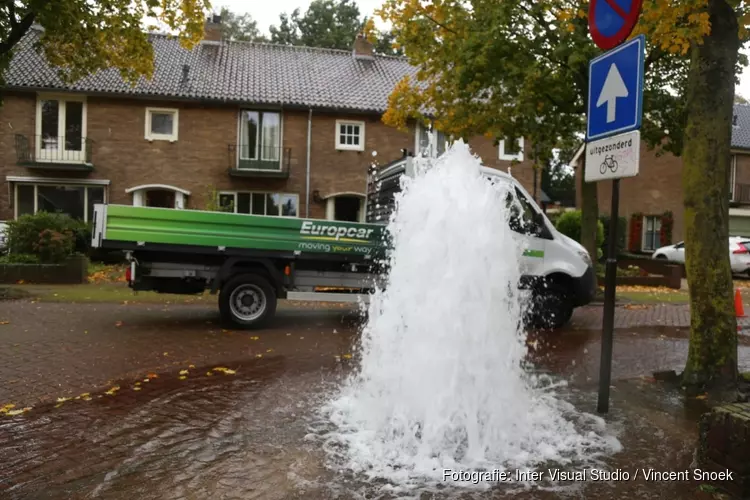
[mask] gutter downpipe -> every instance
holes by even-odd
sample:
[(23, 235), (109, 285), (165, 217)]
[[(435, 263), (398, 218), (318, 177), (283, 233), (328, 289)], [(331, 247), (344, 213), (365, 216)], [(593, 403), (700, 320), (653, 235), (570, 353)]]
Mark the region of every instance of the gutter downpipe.
[(307, 139), (306, 171), (306, 197), (305, 218), (309, 218), (310, 204), (310, 180), (311, 158), (311, 135), (312, 115), (313, 111), (312, 108), (309, 108), (308, 120)]

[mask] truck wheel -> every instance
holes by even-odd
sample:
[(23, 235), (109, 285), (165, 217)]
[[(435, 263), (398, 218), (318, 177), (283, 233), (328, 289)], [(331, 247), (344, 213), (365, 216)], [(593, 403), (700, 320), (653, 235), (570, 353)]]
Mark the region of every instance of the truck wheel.
[(225, 283), (222, 287), (219, 294), (219, 309), (223, 321), (229, 325), (242, 328), (256, 328), (261, 326), (275, 314), (277, 302), (274, 290), (264, 277), (254, 274), (243, 274), (234, 277)]
[(535, 294), (532, 318), (533, 323), (536, 328), (547, 329), (557, 329), (566, 325), (570, 320), (572, 316), (574, 308), (565, 288), (557, 285), (550, 284), (540, 290)]

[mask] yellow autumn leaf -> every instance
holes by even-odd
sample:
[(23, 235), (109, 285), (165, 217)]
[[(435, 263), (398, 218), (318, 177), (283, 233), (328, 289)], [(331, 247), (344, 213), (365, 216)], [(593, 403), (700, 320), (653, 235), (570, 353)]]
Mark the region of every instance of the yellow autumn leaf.
[(1, 407), (0, 408), (0, 414), (2, 414), (6, 413), (14, 408), (15, 408), (15, 404), (7, 404)]
[(342, 357), (346, 359), (351, 359), (352, 357), (352, 355), (347, 353), (347, 354), (342, 355), (344, 356)]
[(187, 375), (189, 374), (189, 370), (185, 369), (184, 369), (179, 372), (179, 375)]
[(211, 371), (208, 371), (206, 374), (207, 376), (211, 376), (213, 375)]
[(62, 397), (58, 397), (56, 401), (58, 403), (63, 403), (70, 400), (71, 398)]
[(254, 336), (250, 337), (250, 340), (259, 340), (259, 337), (257, 336)]
[(0, 321), (0, 325), (5, 325), (10, 324), (10, 321), (6, 321), (8, 320), (4, 321)]
[(273, 352), (273, 349), (267, 349), (266, 353), (267, 352), (268, 353)]
[(188, 368), (190, 369), (194, 369), (195, 367), (195, 366), (191, 364)]
[(147, 375), (147, 378), (150, 379), (158, 378), (158, 375), (153, 373), (151, 373)]
[(256, 358), (261, 358), (264, 356), (261, 354), (256, 354)]
[(704, 394), (696, 396), (695, 399), (701, 400), (705, 400), (707, 398), (707, 394), (704, 393)]
[(138, 386), (134, 386), (133, 389), (134, 391), (138, 391), (142, 390), (142, 388)]
[(104, 393), (106, 394), (109, 395), (114, 395), (120, 388), (119, 386), (114, 386)]
[(184, 376), (180, 376), (179, 379), (181, 380), (185, 380), (187, 377), (183, 375)]
[(11, 410), (6, 413), (9, 416), (14, 416), (19, 415), (23, 413), (25, 413), (31, 410), (33, 408), (29, 407), (26, 407), (21, 409), (15, 410)]

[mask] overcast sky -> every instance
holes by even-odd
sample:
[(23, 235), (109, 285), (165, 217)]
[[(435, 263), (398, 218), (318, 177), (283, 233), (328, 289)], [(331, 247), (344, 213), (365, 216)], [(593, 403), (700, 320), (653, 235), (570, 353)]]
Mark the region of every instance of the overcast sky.
[[(273, 24), (278, 26), (279, 14), (285, 12), (290, 14), (294, 9), (299, 7), (302, 13), (306, 10), (310, 2), (309, 0), (253, 0), (249, 2), (245, 0), (214, 0), (213, 6), (217, 11), (223, 6), (234, 12), (240, 13), (249, 12), (258, 23), (258, 27), (268, 35), (268, 27)], [(382, 5), (383, 0), (356, 0), (362, 15), (373, 16), (373, 11)], [(744, 97), (750, 100), (750, 69), (746, 69), (741, 78), (741, 82), (736, 91)], [(375, 18), (376, 24), (380, 29), (387, 28), (377, 16)], [(750, 54), (750, 50), (745, 52)]]

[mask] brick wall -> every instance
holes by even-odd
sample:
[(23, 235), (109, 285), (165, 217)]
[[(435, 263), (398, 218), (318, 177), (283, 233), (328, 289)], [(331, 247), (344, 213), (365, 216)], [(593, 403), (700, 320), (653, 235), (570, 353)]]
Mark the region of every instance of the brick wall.
[[(282, 146), (290, 150), (290, 175), (288, 179), (233, 178), (227, 172), (233, 160), (228, 144), (237, 144), (239, 106), (231, 105), (154, 101), (88, 96), (87, 101), (87, 135), (93, 142), (92, 160), (94, 172), (56, 172), (33, 170), (17, 165), (13, 134), (35, 135), (36, 97), (35, 93), (6, 93), (0, 112), (0, 176), (17, 175), (82, 179), (106, 179), (111, 182), (108, 193), (110, 203), (132, 204), (132, 194), (125, 194), (126, 189), (145, 184), (166, 184), (190, 191), (186, 208), (204, 208), (210, 185), (220, 190), (251, 190), (293, 193), (299, 195), (299, 215), (305, 216), (305, 174), (307, 159), (307, 111), (287, 110), (283, 112)], [(385, 126), (378, 115), (335, 114), (314, 111), (312, 124), (310, 217), (325, 218), (325, 204), (312, 201), (312, 191), (318, 190), (322, 197), (339, 192), (364, 193), (368, 166), (375, 160), (382, 164), (401, 158), (401, 149), (414, 150), (414, 127), (407, 132)], [(146, 107), (178, 108), (179, 112), (178, 141), (173, 142), (145, 140)], [(337, 119), (365, 121), (365, 151), (340, 151), (336, 149), (335, 123)], [(492, 139), (477, 136), (468, 142), (472, 150), (481, 157), (486, 166), (506, 171), (511, 162), (499, 160), (497, 147)], [(534, 176), (530, 160), (512, 166), (512, 173), (531, 193)], [(0, 220), (12, 219), (13, 211), (8, 189), (0, 189)]]

